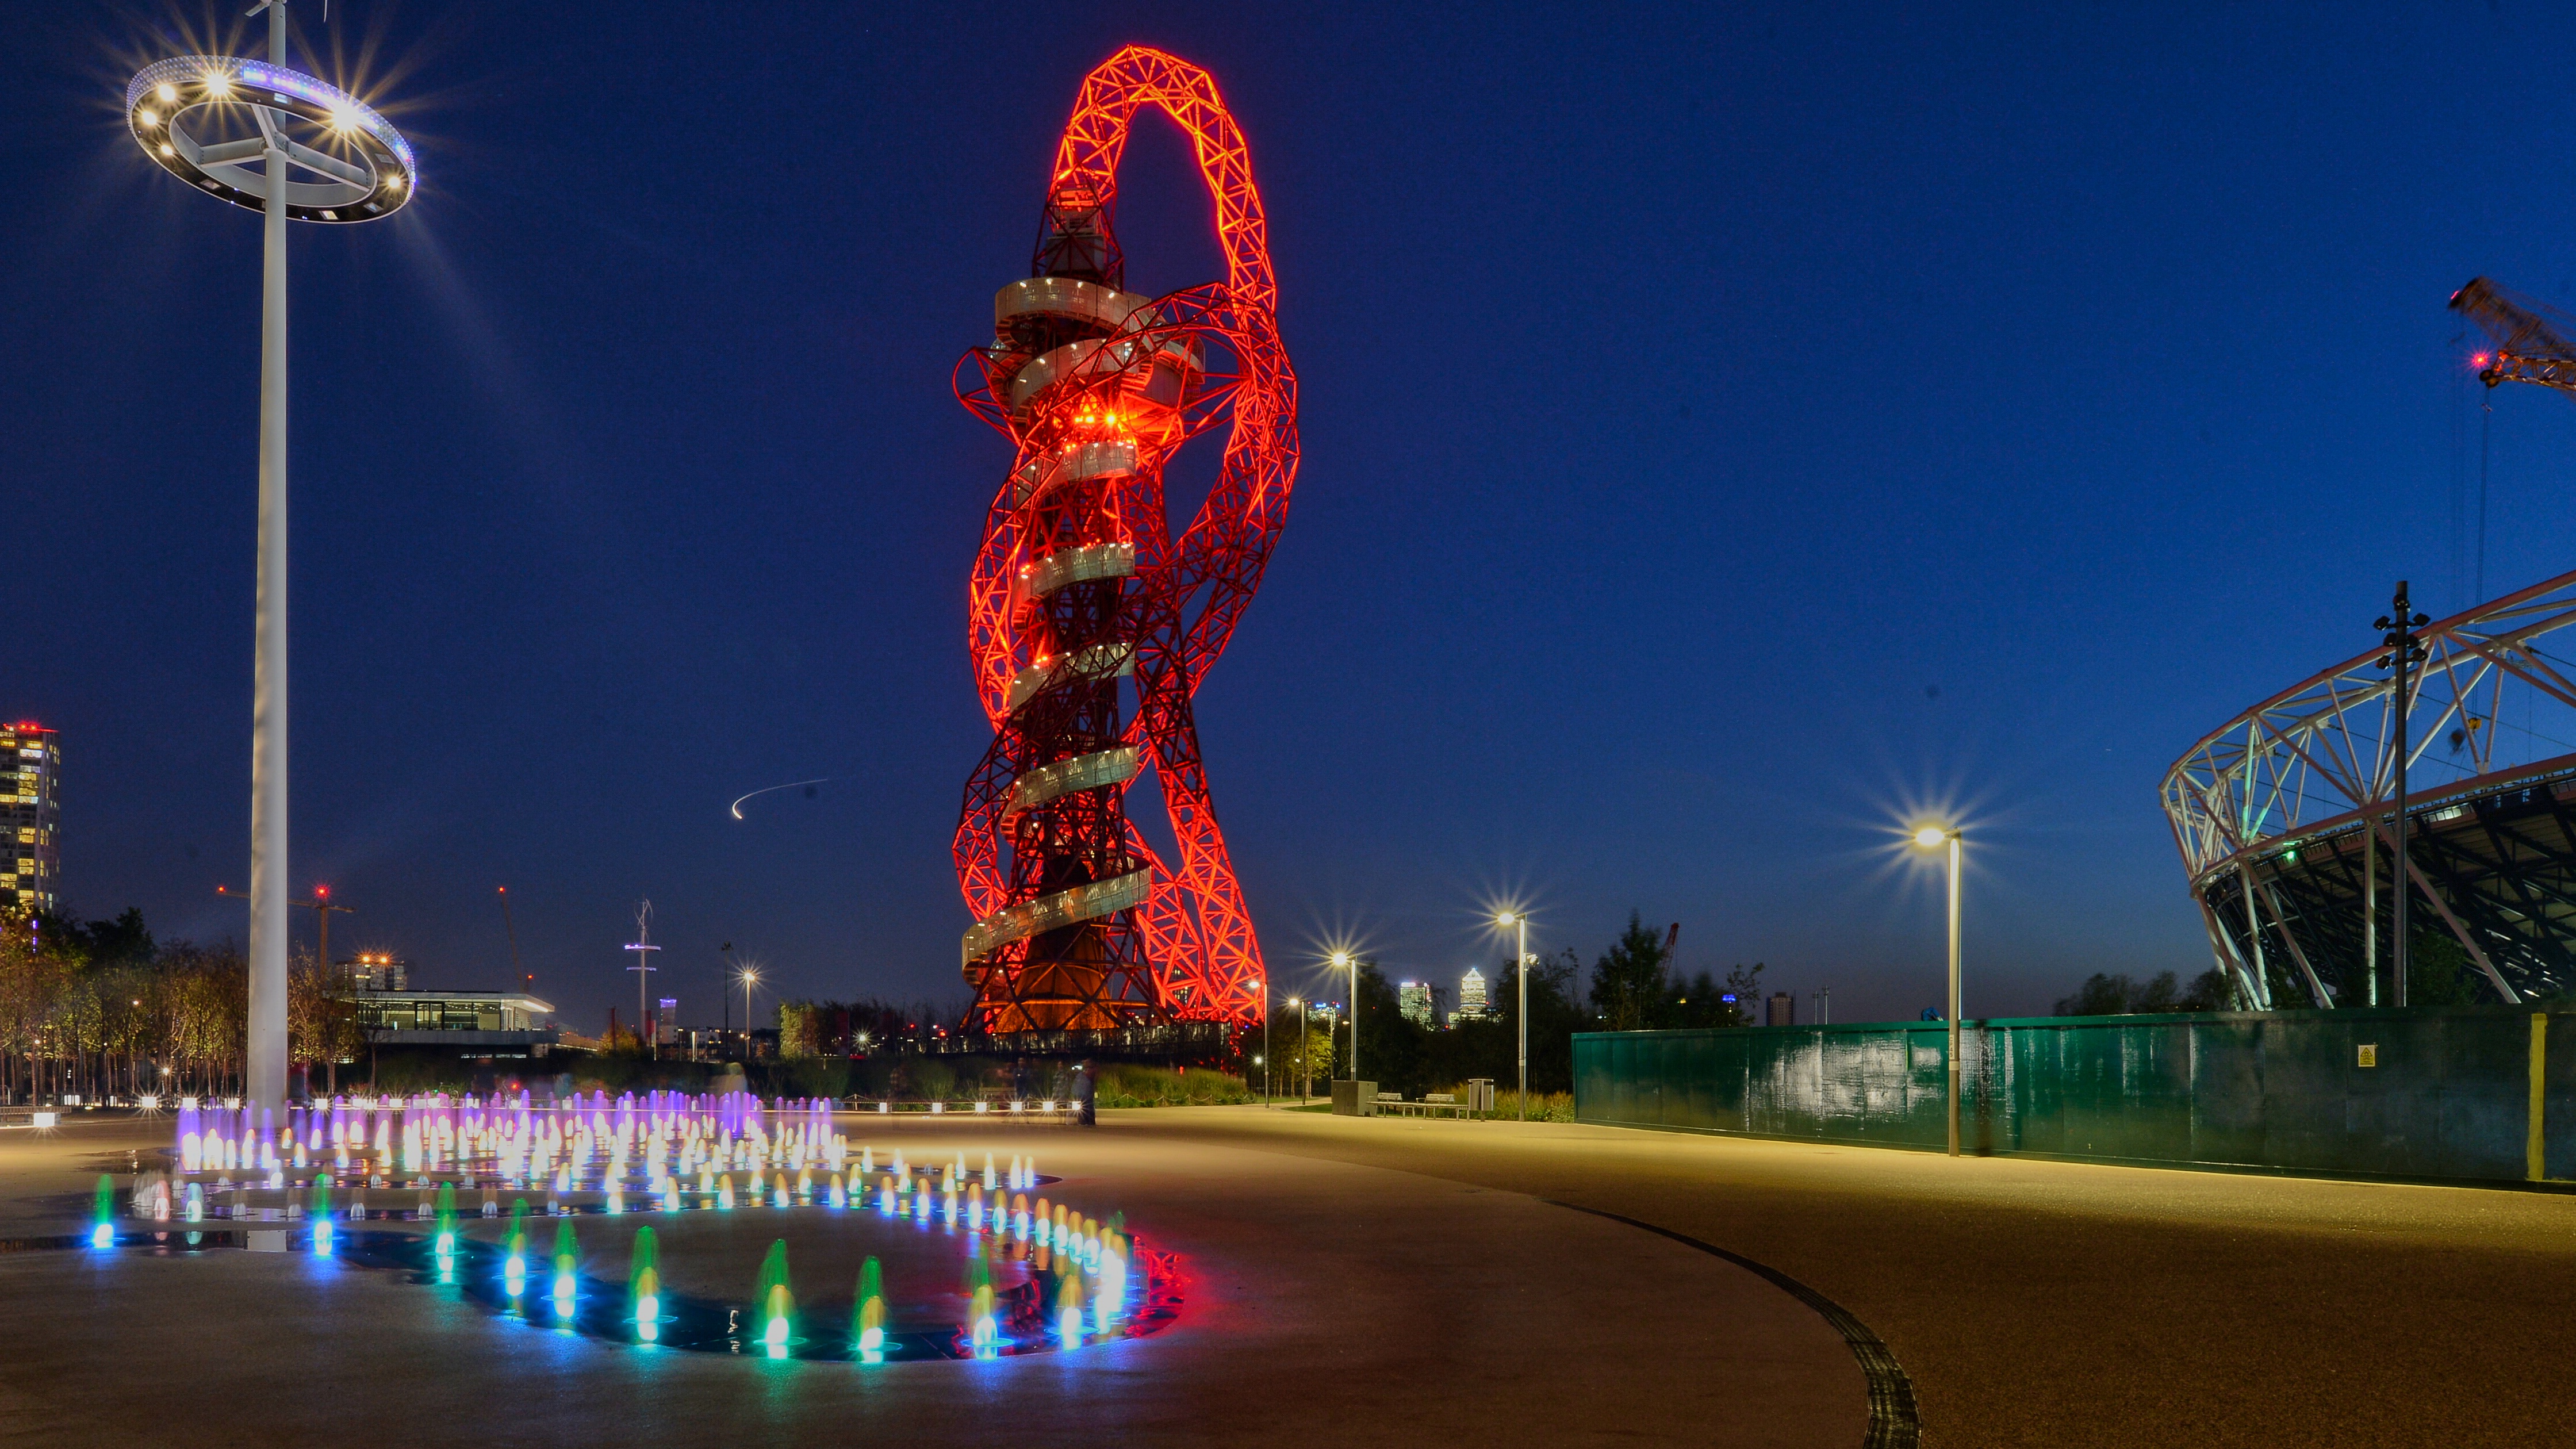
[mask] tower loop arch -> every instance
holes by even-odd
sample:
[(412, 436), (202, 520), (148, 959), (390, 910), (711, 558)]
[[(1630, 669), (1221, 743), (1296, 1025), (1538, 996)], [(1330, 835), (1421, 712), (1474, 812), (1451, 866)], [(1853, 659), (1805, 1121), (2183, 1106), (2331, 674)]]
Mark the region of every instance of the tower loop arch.
[[(978, 993), (970, 1024), (993, 1032), (1104, 1029), (1167, 1018), (1256, 1022), (1265, 1002), (1262, 954), (1215, 814), (1191, 702), (1257, 589), (1285, 517), (1298, 466), (1296, 380), (1276, 325), (1277, 285), (1247, 140), (1207, 71), (1160, 50), (1131, 45), (1086, 76), (1057, 152), (1029, 276), (999, 290), (993, 342), (962, 357), (953, 379), (960, 401), (1013, 442), (1015, 458), (993, 497), (970, 583), (969, 653), (994, 740), (967, 784), (953, 846), (962, 893), (977, 922), (961, 942), (961, 969)], [(1137, 115), (1159, 109), (1184, 131), (1211, 199), (1225, 279), (1154, 297), (1129, 292), (1114, 223), (1120, 162)], [(1186, 442), (1223, 430), (1216, 479), (1188, 524), (1175, 532), (1166, 513), (1162, 471)], [(1167, 863), (1127, 817), (1125, 792), (1150, 770), (1178, 853)]]

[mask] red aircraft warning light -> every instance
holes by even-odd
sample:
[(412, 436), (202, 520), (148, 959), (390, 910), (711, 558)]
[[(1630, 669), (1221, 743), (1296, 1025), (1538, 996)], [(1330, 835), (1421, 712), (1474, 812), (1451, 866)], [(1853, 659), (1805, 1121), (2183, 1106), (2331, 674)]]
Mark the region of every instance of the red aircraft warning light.
[[(970, 652), (994, 740), (968, 784), (953, 847), (963, 894), (977, 921), (961, 942), (962, 971), (978, 993), (969, 1024), (993, 1032), (1105, 1028), (1169, 1018), (1257, 1022), (1264, 999), (1261, 953), (1213, 810), (1192, 714), (1192, 696), (1252, 597), (1283, 522), (1297, 467), (1296, 383), (1275, 325), (1276, 287), (1246, 140), (1206, 71), (1155, 49), (1126, 47), (1088, 75), (1060, 144), (1030, 277), (1000, 289), (992, 344), (968, 352), (955, 374), (960, 400), (1013, 442), (1016, 455), (991, 504), (970, 590)], [(1128, 292), (1113, 221), (1118, 167), (1133, 119), (1146, 106), (1163, 110), (1187, 135), (1213, 202), (1226, 279), (1154, 298)], [(1175, 537), (1166, 514), (1162, 470), (1184, 442), (1225, 427), (1219, 474), (1194, 519)], [(1179, 851), (1165, 863), (1125, 814), (1126, 786), (1152, 771)]]

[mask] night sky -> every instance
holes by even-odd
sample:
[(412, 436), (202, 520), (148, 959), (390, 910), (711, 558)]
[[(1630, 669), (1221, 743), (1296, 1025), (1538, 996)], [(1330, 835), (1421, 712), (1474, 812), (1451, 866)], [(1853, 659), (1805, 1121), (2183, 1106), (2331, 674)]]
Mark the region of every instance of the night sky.
[[(647, 895), (685, 1022), (714, 1024), (721, 942), (763, 959), (783, 994), (962, 1000), (949, 832), (987, 733), (967, 676), (964, 579), (1007, 447), (949, 397), (950, 364), (988, 335), (992, 291), (1026, 272), (1047, 165), (1082, 74), (1124, 42), (1154, 42), (1213, 69), (1252, 140), (1303, 398), (1304, 471), (1267, 581), (1197, 703), (1213, 791), (1282, 994), (1310, 988), (1334, 942), (1443, 981), (1501, 949), (1480, 918), (1506, 898), (1537, 912), (1534, 946), (1597, 954), (1633, 910), (1681, 926), (1686, 969), (1762, 960), (1788, 989), (1834, 988), (1836, 1019), (1910, 1015), (1937, 998), (1942, 932), (1931, 878), (1889, 845), (1911, 810), (1942, 804), (1969, 824), (1968, 1014), (2037, 1012), (2091, 971), (2205, 970), (2209, 952), (2155, 796), (2165, 766), (2237, 709), (2367, 646), (2396, 576), (2437, 616), (2477, 595), (2481, 428), (2487, 428), (2486, 595), (2568, 568), (2563, 496), (2576, 409), (2529, 388), (2484, 397), (2444, 301), (2473, 274), (2576, 303), (2576, 120), (2528, 83), (2536, 59), (2576, 53), (2566, 14), (2518, 4), (2245, 10), (1924, 7), (902, 7), (550, 3), (298, 3), (320, 70), (391, 114), (423, 156), (421, 197), (391, 222), (294, 234), (294, 876), (353, 905), (333, 940), (403, 953), (432, 987), (510, 984), (496, 884), (509, 886), (536, 989), (585, 1032), (634, 992), (619, 949)], [(141, 906), (163, 938), (239, 934), (246, 872), (259, 223), (160, 172), (122, 129), (125, 78), (161, 55), (265, 42), (234, 2), (205, 10), (61, 5), (14, 15), (0, 96), (0, 388), (7, 398), (8, 601), (0, 711), (63, 731), (65, 894), (84, 915)], [(1119, 219), (1134, 291), (1163, 292), (1222, 274), (1178, 132), (1151, 117), (1128, 154)]]

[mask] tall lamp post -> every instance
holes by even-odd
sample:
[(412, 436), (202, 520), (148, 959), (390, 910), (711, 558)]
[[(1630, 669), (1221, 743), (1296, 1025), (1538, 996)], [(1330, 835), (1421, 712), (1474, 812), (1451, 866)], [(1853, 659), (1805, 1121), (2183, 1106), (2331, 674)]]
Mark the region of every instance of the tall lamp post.
[(1350, 1057), (1351, 1079), (1354, 1083), (1354, 1115), (1359, 1112), (1357, 1085), (1359, 1081), (1359, 1008), (1357, 985), (1357, 961), (1351, 952), (1337, 951), (1331, 955), (1331, 963), (1336, 969), (1348, 969), (1351, 985), (1349, 1009), (1353, 1039)]
[(285, 1101), (287, 1068), (288, 844), (288, 324), (287, 221), (357, 224), (399, 211), (417, 189), (413, 150), (390, 123), (351, 94), (287, 66), (289, 30), (285, 0), (263, 0), (249, 13), (269, 12), (269, 61), (192, 54), (156, 62), (133, 77), (124, 103), (131, 133), (149, 157), (195, 189), (264, 215), (262, 336), (258, 440), (250, 902), (245, 1091), (249, 1100), (273, 1109)]
[(1947, 1062), (1947, 1132), (1948, 1156), (1960, 1156), (1961, 1039), (1961, 953), (1960, 894), (1961, 832), (1954, 826), (1928, 824), (1917, 829), (1911, 839), (1918, 848), (1929, 850), (1941, 849), (1946, 843), (1948, 948)]
[(745, 964), (740, 967), (737, 978), (743, 989), (745, 997), (745, 1024), (744, 1061), (749, 1062), (752, 1056), (752, 991), (760, 979), (756, 966)]
[(1304, 997), (1290, 998), (1290, 1004), (1298, 1009), (1300, 1014), (1300, 1037), (1299, 1060), (1301, 1079), (1301, 1106), (1311, 1099), (1311, 1062), (1308, 1031), (1307, 1002)]
[(1273, 1008), (1268, 989), (1266, 975), (1261, 985), (1264, 1002), (1264, 1050), (1261, 1060), (1264, 1083), (1264, 1107), (1270, 1107), (1272, 1095), (1271, 1084), (1271, 1018)]
[(649, 942), (650, 902), (646, 900), (639, 904), (637, 915), (638, 941), (627, 945), (622, 949), (636, 954), (636, 963), (626, 969), (638, 973), (639, 1001), (637, 1028), (639, 1044), (650, 1041), (649, 1051), (652, 1058), (658, 1061), (658, 1028), (647, 1033), (649, 974), (658, 968), (651, 965), (649, 953), (658, 952), (661, 948)]
[(2429, 623), (2428, 616), (2412, 612), (2407, 580), (2396, 583), (2390, 614), (2374, 621), (2388, 650), (2376, 663), (2382, 669), (2394, 667), (2394, 711), (2395, 733), (2394, 808), (2395, 839), (2392, 852), (2392, 887), (2394, 892), (2391, 949), (2392, 972), (2391, 1004), (2402, 1008), (2408, 1004), (2410, 865), (2410, 826), (2407, 807), (2408, 726), (2411, 701), (2409, 678), (2411, 666), (2426, 661), (2428, 651), (2415, 642), (2413, 631)]
[(1517, 999), (1517, 1080), (1518, 1120), (1525, 1122), (1527, 1118), (1528, 1021), (1527, 1016), (1527, 962), (1526, 937), (1528, 918), (1526, 912), (1504, 911), (1495, 916), (1496, 925), (1517, 928), (1515, 968)]

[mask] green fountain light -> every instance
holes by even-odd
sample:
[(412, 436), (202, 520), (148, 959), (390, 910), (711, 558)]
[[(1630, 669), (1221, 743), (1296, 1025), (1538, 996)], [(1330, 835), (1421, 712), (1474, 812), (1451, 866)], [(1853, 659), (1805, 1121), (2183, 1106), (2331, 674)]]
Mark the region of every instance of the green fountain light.
[(793, 1299), (789, 1284), (786, 1242), (782, 1239), (774, 1241), (764, 1260), (756, 1286), (753, 1302), (761, 1323), (759, 1338), (771, 1358), (783, 1358), (793, 1333)]
[(862, 1362), (882, 1362), (886, 1338), (885, 1327), (887, 1312), (883, 1294), (882, 1269), (878, 1258), (869, 1255), (862, 1266), (856, 1298), (857, 1306), (854, 1317), (856, 1341)]
[(658, 1321), (660, 1314), (657, 1238), (650, 1226), (638, 1228), (630, 1261), (630, 1301), (639, 1339), (647, 1344), (658, 1338)]

